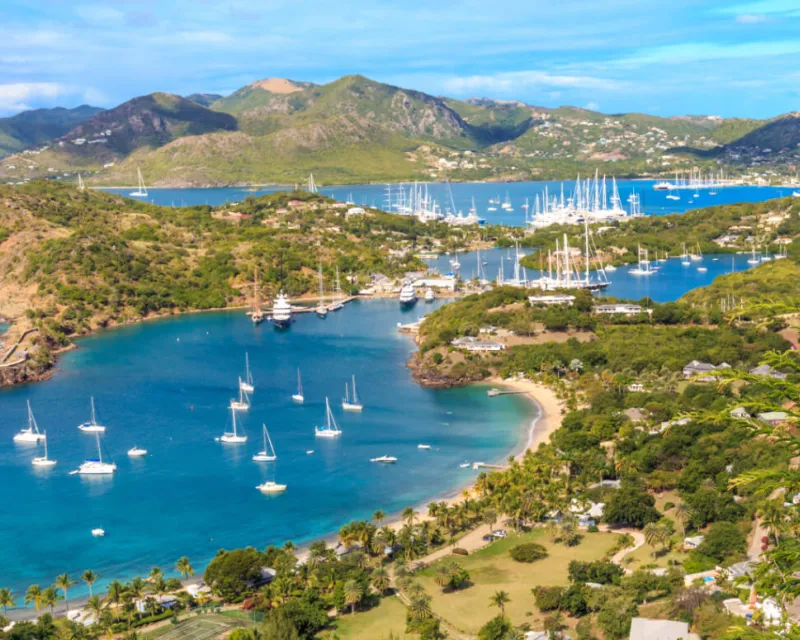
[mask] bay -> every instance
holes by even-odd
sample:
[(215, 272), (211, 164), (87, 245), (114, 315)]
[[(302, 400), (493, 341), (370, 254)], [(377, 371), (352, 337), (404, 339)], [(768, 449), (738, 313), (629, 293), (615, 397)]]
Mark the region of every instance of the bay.
[[(474, 197), (479, 216), (489, 223), (516, 226), (525, 226), (525, 211), (523, 207), (527, 198), (531, 209), (537, 195), (542, 196), (547, 188), (551, 196), (560, 193), (562, 181), (536, 181), (530, 182), (496, 183), (429, 183), (428, 188), (430, 194), (444, 210), (449, 209), (467, 213)], [(635, 192), (639, 196), (642, 211), (648, 215), (663, 215), (712, 206), (745, 202), (757, 202), (791, 195), (793, 189), (782, 187), (756, 187), (746, 186), (721, 188), (712, 196), (709, 189), (700, 189), (696, 198), (691, 190), (672, 192), (653, 190), (654, 180), (619, 180), (617, 183), (623, 205), (628, 208), (628, 197)], [(216, 205), (239, 201), (251, 196), (258, 196), (290, 188), (272, 186), (250, 191), (246, 188), (228, 187), (176, 189), (166, 188), (150, 188), (148, 201), (163, 206)], [(356, 204), (385, 209), (387, 201), (387, 184), (362, 184), (339, 186), (321, 186), (319, 192), (341, 201), (350, 201)], [(489, 199), (499, 197), (503, 200), (507, 194), (515, 211), (488, 211)], [(567, 196), (572, 191), (575, 181), (564, 181), (563, 186)], [(131, 188), (107, 190), (124, 195), (130, 192)], [(669, 194), (679, 194), (680, 201), (666, 199)], [(392, 185), (392, 193), (397, 194), (398, 185)]]

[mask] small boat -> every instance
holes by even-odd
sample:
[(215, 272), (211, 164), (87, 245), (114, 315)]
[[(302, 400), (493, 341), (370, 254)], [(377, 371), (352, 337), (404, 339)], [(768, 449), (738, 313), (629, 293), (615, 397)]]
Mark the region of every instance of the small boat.
[(608, 265), (602, 268), (607, 272), (614, 272), (618, 269), (613, 265)]
[(705, 267), (698, 267), (697, 270), (698, 272), (703, 273), (707, 272), (708, 269)]
[(281, 493), (286, 491), (287, 485), (283, 484), (279, 484), (272, 481), (268, 481), (256, 486), (257, 489), (263, 493), (271, 494), (274, 493)]
[(431, 445), (423, 444), (418, 444), (418, 446), (417, 448), (421, 450), (429, 450), (432, 448)]
[(116, 472), (117, 468), (115, 463), (104, 462), (102, 458), (102, 453), (99, 438), (99, 433), (95, 431), (98, 455), (98, 459), (90, 459), (81, 464), (77, 470), (70, 472), (70, 475), (110, 475)]
[(343, 432), (339, 429), (331, 410), (327, 396), (326, 399), (326, 427), (315, 426), (315, 437), (334, 438), (338, 436)]
[(280, 291), (273, 305), (272, 314), (271, 319), (276, 328), (287, 328), (292, 322), (292, 313), (291, 306), (287, 297)]
[(363, 409), (363, 405), (358, 399), (355, 380), (354, 376), (352, 376), (352, 398), (350, 397), (348, 383), (345, 388), (346, 394), (342, 402), (342, 407), (344, 411), (361, 412)]
[(230, 407), (232, 410), (239, 411), (248, 411), (250, 407), (249, 398), (247, 393), (242, 387), (242, 380), (243, 379), (239, 378), (239, 400), (231, 400)]
[(142, 457), (149, 453), (145, 449), (135, 446), (128, 450), (127, 455), (130, 457)]
[(105, 535), (105, 530), (101, 528), (95, 528), (91, 530), (91, 535), (94, 537), (104, 537)]
[(249, 356), (246, 352), (246, 370), (244, 379), (239, 378), (239, 386), (240, 390), (246, 393), (253, 393), (254, 389), (254, 383), (252, 375), (249, 366)]
[(500, 389), (495, 388), (491, 388), (486, 394), (490, 397), (494, 397), (499, 395), (502, 393)]
[(755, 246), (753, 246), (752, 251), (752, 256), (751, 258), (747, 260), (747, 263), (751, 265), (755, 265), (760, 263), (760, 259), (756, 257)]
[(34, 457), (32, 460), (32, 465), (38, 467), (51, 467), (55, 465), (57, 461), (49, 459), (48, 454), (48, 450), (46, 432), (44, 432), (44, 449), (45, 449), (43, 457)]
[(306, 453), (306, 455), (313, 455), (314, 451), (315, 450), (307, 450)]
[(142, 174), (140, 168), (137, 167), (137, 171), (138, 185), (137, 190), (128, 194), (128, 196), (133, 197), (147, 197), (148, 193), (144, 183)]
[(370, 462), (374, 463), (395, 464), (398, 460), (396, 457), (385, 455), (379, 457), (370, 459)]
[(277, 456), (266, 426), (262, 423), (263, 435), (263, 450), (253, 455), (252, 460), (256, 462), (268, 462), (276, 460)]
[(424, 299), (426, 303), (429, 303), (435, 301), (435, 294), (432, 288), (428, 287), (425, 292)]
[(703, 258), (702, 252), (698, 241), (697, 246), (697, 253), (695, 254), (690, 254), (689, 257), (691, 261), (701, 261)]
[(304, 401), (304, 395), (302, 385), (301, 376), (299, 367), (297, 372), (298, 376), (298, 385), (297, 392), (291, 396), (294, 402), (302, 404)]
[(17, 443), (37, 443), (41, 441), (46, 441), (46, 436), (42, 433), (39, 430), (30, 405), (30, 401), (27, 401), (28, 417), (28, 427), (21, 430), (13, 436), (13, 441)]
[(236, 415), (236, 410), (231, 406), (233, 430), (232, 432), (225, 432), (219, 439), (220, 442), (230, 444), (239, 444), (247, 441), (247, 435), (238, 433)]
[(328, 307), (328, 311), (337, 311), (343, 308), (344, 305), (341, 301), (341, 290), (339, 270), (338, 265), (336, 268), (336, 272), (335, 289), (331, 304)]
[(77, 427), (78, 429), (84, 432), (91, 433), (105, 433), (106, 427), (97, 423), (96, 418), (94, 401), (92, 396), (91, 401), (91, 417), (90, 421), (83, 423)]
[(459, 464), (459, 468), (469, 468), (471, 465), (471, 463), (467, 462), (466, 462)]

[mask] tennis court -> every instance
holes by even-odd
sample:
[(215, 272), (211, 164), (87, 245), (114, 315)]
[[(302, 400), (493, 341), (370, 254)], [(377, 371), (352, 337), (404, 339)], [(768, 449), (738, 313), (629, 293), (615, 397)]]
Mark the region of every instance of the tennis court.
[(212, 640), (224, 632), (243, 625), (240, 621), (225, 618), (220, 615), (194, 617), (174, 625), (163, 627), (152, 634), (147, 634), (151, 638), (161, 640)]

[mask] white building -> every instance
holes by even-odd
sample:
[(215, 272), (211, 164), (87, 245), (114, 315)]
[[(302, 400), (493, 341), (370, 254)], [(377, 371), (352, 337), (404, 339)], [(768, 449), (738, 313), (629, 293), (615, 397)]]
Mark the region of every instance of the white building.
[(566, 305), (571, 306), (575, 300), (575, 296), (564, 294), (554, 294), (552, 295), (543, 295), (529, 296), (528, 299), (531, 305), (535, 305), (539, 304), (546, 305)]

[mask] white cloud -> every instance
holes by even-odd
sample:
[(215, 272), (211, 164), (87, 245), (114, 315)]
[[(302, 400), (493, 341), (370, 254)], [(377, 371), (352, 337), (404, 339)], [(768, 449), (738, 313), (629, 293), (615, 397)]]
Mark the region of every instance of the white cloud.
[(613, 80), (588, 76), (557, 75), (539, 71), (520, 71), (518, 72), (504, 72), (491, 75), (475, 75), (463, 77), (454, 77), (446, 79), (443, 84), (446, 89), (458, 93), (463, 93), (474, 91), (514, 92), (529, 87), (549, 87), (602, 90), (612, 90), (620, 88), (621, 84)]
[(763, 14), (741, 14), (737, 15), (735, 19), (737, 23), (744, 24), (754, 24), (763, 23), (768, 20), (767, 16)]
[(42, 99), (52, 99), (63, 95), (68, 92), (63, 85), (56, 83), (46, 83), (22, 83), (0, 84), (0, 110), (5, 112), (20, 111), (29, 108), (28, 103), (33, 100)]

